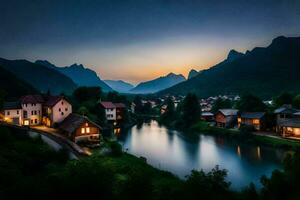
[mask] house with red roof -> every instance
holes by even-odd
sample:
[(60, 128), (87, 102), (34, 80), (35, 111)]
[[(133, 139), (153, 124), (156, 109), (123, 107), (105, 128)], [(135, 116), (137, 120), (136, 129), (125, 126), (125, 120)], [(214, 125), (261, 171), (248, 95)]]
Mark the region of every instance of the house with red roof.
[(107, 121), (119, 121), (123, 120), (124, 116), (124, 112), (126, 108), (126, 105), (122, 103), (114, 103), (105, 101), (101, 101), (103, 102), (100, 102), (100, 106), (105, 110), (105, 114)]

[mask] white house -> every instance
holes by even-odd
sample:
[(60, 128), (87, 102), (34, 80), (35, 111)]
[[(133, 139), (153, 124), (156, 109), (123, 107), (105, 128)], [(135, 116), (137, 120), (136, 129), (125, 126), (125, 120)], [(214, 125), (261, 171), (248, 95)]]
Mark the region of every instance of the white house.
[(100, 104), (105, 110), (106, 119), (109, 121), (115, 121), (116, 119), (116, 106), (111, 102), (106, 102), (102, 101), (104, 102), (100, 102)]
[(9, 123), (12, 123), (17, 125), (21, 125), (30, 126), (39, 125), (43, 124), (51, 127), (55, 124), (63, 121), (66, 117), (72, 113), (72, 106), (64, 97), (60, 96), (53, 96), (31, 95), (27, 95), (20, 98), (19, 102), (8, 102), (4, 104), (4, 108), (2, 113), (4, 114), (4, 120)]
[(5, 121), (12, 123), (16, 125), (22, 125), (23, 118), (22, 117), (22, 108), (20, 103), (18, 102), (6, 102), (8, 103), (4, 103), (3, 107), (4, 111), (2, 113)]
[(72, 113), (72, 105), (62, 96), (51, 96), (46, 99), (47, 100), (43, 105), (43, 124), (50, 127), (56, 124), (61, 122), (68, 116)]

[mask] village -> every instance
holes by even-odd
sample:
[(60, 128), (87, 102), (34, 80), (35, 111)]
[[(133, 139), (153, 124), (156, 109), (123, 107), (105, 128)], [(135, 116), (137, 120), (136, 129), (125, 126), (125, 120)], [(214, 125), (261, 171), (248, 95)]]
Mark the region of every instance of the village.
[[(46, 132), (58, 134), (77, 144), (84, 146), (98, 146), (103, 136), (103, 127), (83, 114), (73, 112), (73, 107), (69, 100), (63, 96), (41, 95), (27, 95), (22, 97), (17, 101), (4, 103), (1, 113), (1, 122), (18, 126), (34, 128), (36, 130), (41, 130)], [(223, 108), (219, 109), (213, 108), (217, 101), (223, 101), (236, 102), (240, 100), (240, 96), (228, 96), (224, 95), (199, 100), (199, 105), (201, 109), (201, 116), (199, 116), (199, 121), (207, 122), (209, 126), (228, 129), (237, 130), (244, 126), (250, 126), (255, 133), (265, 135), (280, 137), (294, 140), (300, 138), (300, 110), (294, 108), (290, 105), (285, 104), (275, 109), (272, 114), (272, 126), (266, 124), (269, 120), (264, 111), (258, 112), (244, 112), (237, 109), (229, 108)], [(117, 104), (110, 101), (99, 101), (96, 106), (103, 110), (106, 123), (111, 129), (112, 134), (119, 134), (125, 118), (126, 113), (130, 113), (133, 115), (144, 113), (140, 110), (146, 110), (144, 116), (163, 116), (168, 110), (167, 100), (171, 100), (176, 108), (184, 100), (185, 96), (165, 96), (157, 98), (140, 98), (138, 103), (136, 99), (132, 102), (127, 104), (119, 102)], [(272, 104), (272, 101), (265, 101), (264, 104)], [(137, 108), (137, 104), (141, 104), (142, 108)]]

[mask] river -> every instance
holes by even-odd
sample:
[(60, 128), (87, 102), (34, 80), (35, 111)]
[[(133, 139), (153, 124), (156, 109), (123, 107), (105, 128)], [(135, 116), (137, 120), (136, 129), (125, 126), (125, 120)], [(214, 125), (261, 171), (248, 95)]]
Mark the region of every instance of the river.
[(186, 137), (178, 131), (170, 130), (164, 126), (160, 126), (155, 120), (149, 122), (134, 126), (125, 133), (121, 133), (118, 139), (122, 145), (124, 150), (134, 155), (146, 157), (148, 163), (157, 168), (171, 172), (182, 178), (189, 174), (192, 169), (200, 170), (202, 169), (207, 172), (217, 165), (222, 169), (228, 170), (228, 179), (231, 183), (232, 188), (236, 189), (240, 189), (252, 182), (258, 187), (260, 187), (260, 176), (265, 175), (270, 176), (273, 170), (283, 168), (281, 163), (284, 153), (283, 151), (275, 149), (241, 143), (234, 141), (229, 141), (223, 138), (219, 137), (204, 135), (200, 135), (198, 139), (191, 139)]

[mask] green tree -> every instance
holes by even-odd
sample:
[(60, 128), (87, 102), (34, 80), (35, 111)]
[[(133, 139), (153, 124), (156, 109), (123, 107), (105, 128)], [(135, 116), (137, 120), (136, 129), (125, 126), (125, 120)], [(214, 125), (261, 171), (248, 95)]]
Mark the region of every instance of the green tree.
[(237, 109), (238, 109), (243, 112), (257, 112), (264, 111), (266, 110), (266, 106), (262, 101), (262, 100), (257, 97), (253, 95), (247, 94), (249, 95), (246, 95), (242, 96), (239, 102), (237, 102)]
[(163, 113), (161, 117), (161, 121), (165, 123), (168, 123), (174, 120), (175, 120), (176, 116), (175, 108), (174, 103), (171, 98), (168, 98), (166, 101), (167, 108), (166, 109), (165, 113)]
[(102, 91), (100, 87), (78, 87), (73, 93), (74, 98), (80, 103), (84, 103), (83, 102), (92, 100), (97, 101), (102, 97)]
[(232, 103), (229, 99), (225, 99), (219, 98), (214, 102), (212, 109), (213, 114), (214, 113), (216, 112), (220, 109), (230, 108), (232, 107)]
[(293, 98), (292, 105), (296, 108), (300, 109), (300, 94), (297, 95)]
[(200, 120), (201, 110), (199, 102), (197, 96), (194, 94), (188, 94), (183, 101), (181, 109), (182, 109), (182, 117), (181, 115), (183, 125), (187, 128), (193, 125)]
[(274, 99), (275, 106), (279, 107), (285, 104), (292, 104), (293, 102), (293, 95), (289, 93), (285, 92), (281, 94)]

